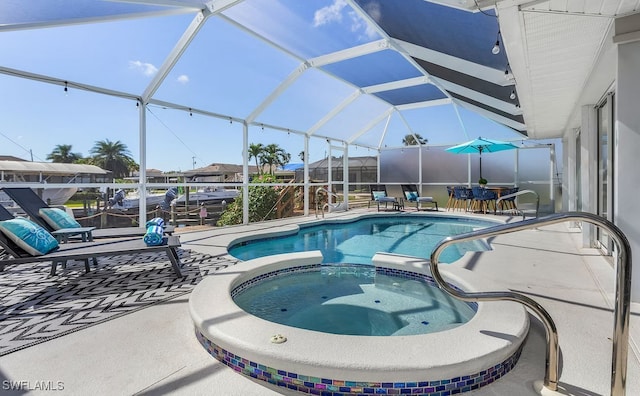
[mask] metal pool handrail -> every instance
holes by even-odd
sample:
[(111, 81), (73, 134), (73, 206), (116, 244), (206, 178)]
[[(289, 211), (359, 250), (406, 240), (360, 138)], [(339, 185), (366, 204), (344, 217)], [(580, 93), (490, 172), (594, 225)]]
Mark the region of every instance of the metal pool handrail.
[[(527, 194), (532, 194), (534, 195), (536, 200), (535, 211), (535, 216), (537, 219), (539, 212), (539, 196), (535, 191), (531, 190), (520, 190), (520, 191), (510, 194), (499, 197), (496, 202), (496, 206), (502, 201), (509, 198), (516, 197), (520, 195)], [(521, 209), (516, 209), (516, 211), (521, 213), (523, 217), (523, 220), (525, 220), (525, 211)]]
[[(329, 201), (328, 197), (331, 196), (335, 197), (338, 201), (341, 197), (337, 194), (330, 191), (329, 191), (322, 187), (321, 187), (316, 190), (315, 197), (315, 213), (316, 219), (318, 216), (318, 198), (320, 193), (323, 192), (327, 194), (327, 201)], [(324, 209), (329, 207), (329, 203), (323, 205), (321, 209), (322, 218), (324, 218)]]
[(627, 238), (615, 224), (599, 216), (590, 213), (580, 212), (566, 212), (509, 224), (500, 225), (463, 234), (448, 237), (440, 241), (433, 249), (430, 258), (432, 275), (438, 286), (451, 295), (463, 301), (513, 301), (521, 303), (536, 313), (543, 322), (546, 331), (547, 347), (546, 353), (544, 386), (553, 391), (557, 391), (558, 381), (558, 336), (555, 324), (546, 310), (535, 301), (523, 294), (509, 291), (503, 292), (478, 292), (468, 293), (452, 288), (442, 277), (438, 268), (438, 259), (443, 250), (450, 245), (457, 243), (510, 233), (568, 221), (583, 221), (600, 227), (608, 231), (617, 246), (618, 259), (616, 267), (616, 276), (613, 341), (611, 384), (611, 396), (625, 396), (626, 383), (629, 329), (631, 282), (631, 249)]

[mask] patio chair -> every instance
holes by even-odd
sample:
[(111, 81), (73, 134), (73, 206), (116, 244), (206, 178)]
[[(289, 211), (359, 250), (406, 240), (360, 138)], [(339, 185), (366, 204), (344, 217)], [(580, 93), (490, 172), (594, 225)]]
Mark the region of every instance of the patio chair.
[(378, 211), (380, 211), (380, 204), (384, 203), (386, 210), (388, 207), (388, 203), (392, 203), (393, 210), (400, 210), (404, 208), (404, 204), (402, 199), (399, 200), (398, 198), (388, 196), (386, 186), (382, 185), (370, 185), (371, 200), (368, 204), (368, 207), (370, 207), (371, 202), (376, 202)]
[(473, 197), (472, 190), (465, 186), (454, 186), (453, 189), (454, 199), (453, 206), (453, 210), (463, 210), (468, 211), (472, 205), (473, 201)]
[(490, 207), (493, 206), (494, 214), (496, 211), (496, 207), (497, 193), (489, 189), (477, 186), (472, 187), (473, 197), (474, 198), (472, 207), (472, 211), (482, 211), (484, 215)]
[(7, 220), (14, 218), (14, 215), (2, 205), (0, 203), (0, 221)]
[[(147, 245), (142, 238), (117, 238), (93, 242), (80, 242), (69, 244), (59, 244), (57, 249), (45, 255), (35, 256), (26, 251), (0, 231), (0, 272), (4, 271), (5, 265), (52, 261), (52, 265), (50, 275), (55, 275), (58, 263), (64, 267), (69, 260), (82, 260), (85, 264), (85, 272), (90, 272), (89, 258), (97, 265), (96, 257), (153, 252), (160, 251), (165, 251), (171, 263), (173, 270), (178, 277), (182, 277), (180, 266), (180, 260), (176, 250), (181, 244), (178, 236), (165, 236), (161, 245), (151, 246)], [(0, 204), (0, 221), (13, 219), (16, 217)]]
[[(31, 188), (12, 188), (6, 187), (2, 189), (17, 205), (19, 205), (30, 219), (50, 232), (56, 231), (40, 214), (40, 209), (46, 208), (50, 208), (48, 204), (41, 199)], [(138, 227), (120, 227), (116, 228), (111, 228), (95, 229), (91, 231), (92, 239), (107, 238), (131, 237), (138, 236), (143, 237), (146, 232), (146, 228)], [(165, 234), (172, 235), (176, 227), (169, 225), (165, 227)]]
[(454, 188), (453, 186), (446, 186), (446, 187), (448, 198), (446, 206), (446, 211), (452, 210), (454, 206), (455, 201)]
[(423, 203), (425, 204), (428, 203), (432, 204), (431, 210), (439, 211), (438, 204), (436, 200), (432, 197), (426, 196), (421, 197), (416, 186), (415, 185), (403, 184), (401, 187), (405, 197), (405, 200), (411, 202), (416, 202), (416, 210), (419, 211)]

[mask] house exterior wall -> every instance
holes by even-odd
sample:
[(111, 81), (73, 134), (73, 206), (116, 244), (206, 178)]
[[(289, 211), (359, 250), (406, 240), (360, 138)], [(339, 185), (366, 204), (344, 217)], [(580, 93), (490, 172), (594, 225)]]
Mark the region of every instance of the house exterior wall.
[[(637, 206), (640, 181), (640, 173), (635, 169), (640, 148), (640, 74), (640, 15), (637, 14), (617, 19), (614, 27), (615, 31), (612, 42), (604, 43), (602, 51), (579, 101), (582, 105), (580, 111), (580, 144), (566, 144), (567, 152), (563, 159), (565, 169), (580, 167), (580, 181), (573, 179), (569, 175), (565, 175), (564, 193), (570, 196), (574, 192), (580, 197), (571, 197), (563, 202), (563, 210), (580, 209), (585, 212), (598, 213), (598, 135), (597, 106), (601, 99), (610, 94), (614, 93), (614, 127), (609, 144), (613, 146), (613, 213), (612, 220), (628, 238), (633, 256), (640, 254), (640, 211)], [(594, 227), (586, 224), (583, 227), (583, 246), (588, 247), (596, 247), (596, 233)], [(640, 303), (640, 271), (632, 271), (631, 300)], [(576, 128), (572, 127), (565, 132), (565, 142), (576, 141)], [(582, 207), (577, 209), (575, 203), (579, 201)]]
[[(614, 208), (614, 221), (626, 235), (631, 245), (632, 252), (636, 252), (636, 258), (640, 252), (640, 211), (638, 207), (638, 193), (640, 189), (640, 172), (637, 171), (638, 155), (640, 151), (640, 95), (640, 42), (638, 40), (618, 45), (618, 60), (616, 94), (617, 104), (615, 118), (616, 133), (614, 142), (615, 154), (614, 158), (616, 171), (614, 185), (616, 201)], [(632, 271), (632, 301), (640, 302), (640, 271)], [(640, 22), (637, 27), (640, 32)]]

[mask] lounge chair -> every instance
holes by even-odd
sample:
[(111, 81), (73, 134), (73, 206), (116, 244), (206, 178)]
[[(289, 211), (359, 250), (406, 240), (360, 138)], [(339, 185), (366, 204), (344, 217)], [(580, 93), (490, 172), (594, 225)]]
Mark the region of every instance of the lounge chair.
[(181, 277), (180, 262), (176, 249), (181, 246), (178, 236), (166, 236), (163, 245), (147, 246), (141, 238), (130, 239), (122, 238), (116, 238), (109, 240), (103, 240), (99, 242), (80, 242), (68, 244), (60, 244), (57, 250), (41, 256), (32, 256), (7, 238), (4, 234), (0, 233), (0, 245), (10, 257), (6, 257), (0, 260), (0, 272), (4, 271), (5, 265), (52, 261), (52, 265), (50, 274), (55, 276), (58, 263), (64, 264), (69, 260), (85, 260), (85, 271), (89, 272), (88, 260), (100, 256), (104, 257), (131, 254), (165, 251), (171, 263), (172, 268), (177, 277)]
[[(44, 208), (50, 208), (48, 204), (41, 199), (31, 188), (10, 188), (6, 187), (2, 189), (17, 205), (19, 205), (30, 219), (50, 232), (56, 231), (49, 223), (42, 218), (39, 211)], [(119, 227), (117, 228), (110, 228), (96, 229), (91, 231), (91, 235), (93, 239), (144, 236), (147, 230), (142, 227)], [(175, 229), (175, 227), (169, 225), (165, 227), (165, 234), (172, 235)]]
[[(165, 236), (162, 245), (150, 246), (145, 243), (142, 238), (116, 238), (92, 242), (81, 242), (66, 244), (60, 244), (57, 249), (44, 255), (38, 256), (31, 255), (0, 231), (0, 247), (3, 251), (0, 255), (0, 272), (4, 271), (6, 265), (52, 261), (52, 265), (50, 274), (55, 276), (58, 263), (63, 265), (70, 260), (81, 260), (85, 262), (85, 271), (90, 272), (89, 258), (97, 265), (96, 257), (116, 256), (126, 254), (144, 253), (162, 251), (166, 252), (174, 272), (178, 277), (182, 277), (180, 267), (181, 263), (176, 249), (182, 245), (178, 236)], [(0, 204), (0, 221), (14, 218), (14, 216)]]
[[(96, 257), (117, 256), (124, 254), (132, 254), (165, 251), (171, 262), (171, 266), (178, 277), (182, 276), (180, 269), (180, 259), (176, 250), (181, 245), (180, 239), (177, 235), (165, 237), (162, 245), (154, 246), (149, 246), (140, 238), (121, 238), (105, 240), (98, 242), (81, 242), (60, 244), (56, 250), (41, 256), (35, 256), (28, 253), (0, 231), (0, 246), (4, 251), (0, 256), (0, 272), (4, 271), (4, 267), (8, 265), (51, 261), (51, 275), (55, 275), (58, 263), (63, 264), (70, 260), (83, 260), (85, 264), (85, 270), (89, 273), (89, 259), (93, 260), (96, 265)], [(0, 204), (0, 220), (8, 220), (15, 217)]]
[(388, 196), (385, 185), (370, 185), (371, 200), (367, 206), (370, 207), (371, 202), (376, 202), (378, 211), (380, 211), (380, 204), (384, 203), (386, 210), (388, 203), (392, 203), (393, 210), (400, 210), (404, 208), (403, 200), (393, 197)]
[(428, 196), (421, 197), (416, 186), (414, 185), (403, 184), (401, 187), (403, 192), (405, 196), (405, 200), (411, 202), (415, 202), (416, 206), (416, 210), (418, 211), (422, 208), (422, 204), (430, 203), (432, 206), (430, 210), (438, 211), (438, 204), (436, 200), (432, 197), (426, 197)]

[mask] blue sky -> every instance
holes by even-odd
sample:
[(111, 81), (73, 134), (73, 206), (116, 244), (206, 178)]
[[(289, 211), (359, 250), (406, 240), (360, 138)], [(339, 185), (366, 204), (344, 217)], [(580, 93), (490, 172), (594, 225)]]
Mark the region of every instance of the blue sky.
[[(134, 94), (143, 92), (193, 18), (193, 14), (180, 15), (0, 33), (0, 66)], [(86, 156), (96, 141), (108, 139), (125, 143), (139, 162), (139, 111), (134, 101), (82, 91), (71, 86), (65, 92), (63, 87), (0, 74), (0, 153), (43, 162), (57, 144), (71, 144), (74, 151)], [(157, 99), (244, 119), (284, 80), (301, 65), (300, 59), (278, 50), (220, 18), (210, 18), (173, 69), (155, 95)], [(341, 0), (319, 0), (291, 1), (264, 0), (244, 2), (226, 14), (254, 29), (304, 60), (379, 39), (378, 35)], [(215, 163), (242, 163), (242, 127), (241, 123), (150, 105), (147, 110), (147, 168), (182, 171)], [(458, 108), (463, 127), (452, 105), (403, 112), (404, 121), (397, 115), (391, 118), (383, 145), (400, 147), (402, 138), (407, 132), (405, 122), (433, 144), (451, 145), (479, 136), (502, 139), (517, 139), (518, 135), (506, 128), (462, 108)], [(257, 117), (255, 121), (306, 131), (353, 92), (354, 88), (329, 77), (324, 73), (310, 68), (268, 108)], [(389, 106), (368, 96), (361, 96), (345, 111), (317, 132), (350, 138)], [(249, 128), (249, 143), (278, 144), (292, 155), (292, 162), (299, 162), (298, 153), (304, 149), (302, 136), (262, 128), (258, 125)], [(328, 154), (326, 139), (310, 139), (310, 159), (315, 162)], [(377, 145), (387, 120), (372, 127), (372, 132), (358, 138), (361, 143)], [(375, 150), (351, 146), (350, 155), (375, 155)]]

